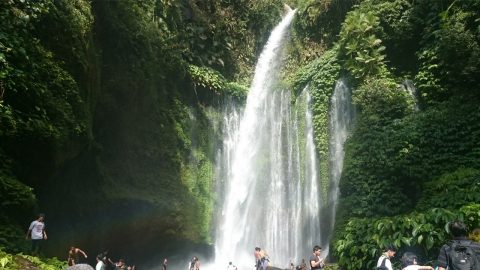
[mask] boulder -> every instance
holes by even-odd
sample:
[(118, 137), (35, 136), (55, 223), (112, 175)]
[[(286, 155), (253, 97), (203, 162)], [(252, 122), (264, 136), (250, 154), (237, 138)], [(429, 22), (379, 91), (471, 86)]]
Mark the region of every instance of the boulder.
[(66, 269), (70, 270), (93, 270), (95, 269), (91, 266), (87, 264), (76, 264), (78, 265), (71, 266)]

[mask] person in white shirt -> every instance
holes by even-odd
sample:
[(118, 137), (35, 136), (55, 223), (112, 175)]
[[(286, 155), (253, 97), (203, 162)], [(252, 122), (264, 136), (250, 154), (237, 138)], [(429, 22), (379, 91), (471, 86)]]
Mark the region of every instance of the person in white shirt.
[(390, 245), (386, 247), (384, 252), (379, 258), (377, 262), (377, 269), (382, 270), (393, 270), (392, 264), (391, 263), (390, 258), (394, 257), (396, 253), (396, 248), (394, 247), (396, 246)]
[(97, 264), (96, 265), (95, 270), (106, 270), (106, 266), (103, 260), (103, 255), (98, 255), (96, 259), (97, 260)]
[(31, 251), (32, 255), (39, 255), (39, 254), (41, 250), (41, 244), (42, 240), (47, 240), (47, 234), (45, 228), (44, 218), (45, 218), (44, 214), (39, 214), (37, 220), (32, 221), (27, 232), (26, 240), (27, 239), (31, 239), (32, 243)]
[(418, 265), (418, 259), (416, 255), (414, 253), (410, 252), (405, 252), (402, 257), (402, 262), (404, 266), (405, 267), (401, 270), (433, 270), (433, 267), (429, 266), (424, 266)]

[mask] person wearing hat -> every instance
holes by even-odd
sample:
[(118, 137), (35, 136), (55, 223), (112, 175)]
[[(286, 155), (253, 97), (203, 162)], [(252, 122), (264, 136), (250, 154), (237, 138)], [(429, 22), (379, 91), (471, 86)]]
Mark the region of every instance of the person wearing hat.
[(310, 266), (311, 270), (320, 269), (324, 267), (325, 265), (325, 258), (320, 258), (321, 251), (321, 247), (317, 245), (313, 247), (313, 255), (309, 258)]
[(41, 250), (41, 241), (43, 240), (47, 240), (47, 235), (46, 233), (44, 220), (45, 216), (44, 214), (39, 214), (36, 220), (32, 221), (27, 232), (26, 240), (27, 239), (31, 239), (32, 243), (31, 248), (31, 254), (34, 255), (39, 255), (39, 254)]

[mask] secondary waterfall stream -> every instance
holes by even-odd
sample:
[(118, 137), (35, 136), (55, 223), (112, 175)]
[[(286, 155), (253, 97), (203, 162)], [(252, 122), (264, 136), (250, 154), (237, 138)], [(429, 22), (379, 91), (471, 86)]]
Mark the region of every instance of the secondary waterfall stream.
[(217, 224), (215, 247), (215, 264), (224, 268), (231, 260), (240, 269), (252, 269), (254, 265), (253, 250), (257, 246), (267, 251), (273, 265), (286, 268), (291, 260), (295, 262), (309, 255), (312, 245), (320, 243), (320, 232), (319, 217), (321, 205), (315, 151), (313, 140), (313, 131), (309, 106), (310, 99), (307, 90), (297, 99), (298, 106), (292, 108), (291, 92), (278, 86), (278, 75), (282, 65), (283, 47), (295, 11), (289, 11), (272, 33), (258, 61), (243, 115), (232, 109), (224, 121), (224, 132), (223, 147), (217, 158), (217, 175), (222, 187), (220, 191), (223, 202)]
[(341, 79), (336, 82), (333, 94), (330, 101), (329, 124), (330, 135), (329, 146), (329, 166), (330, 170), (329, 181), (330, 185), (328, 198), (329, 202), (328, 212), (328, 218), (330, 221), (329, 228), (326, 230), (329, 235), (333, 229), (338, 198), (339, 196), (339, 183), (343, 167), (344, 155), (344, 144), (347, 138), (349, 132), (353, 126), (355, 117), (355, 110), (352, 104), (352, 100), (351, 93), (344, 79)]

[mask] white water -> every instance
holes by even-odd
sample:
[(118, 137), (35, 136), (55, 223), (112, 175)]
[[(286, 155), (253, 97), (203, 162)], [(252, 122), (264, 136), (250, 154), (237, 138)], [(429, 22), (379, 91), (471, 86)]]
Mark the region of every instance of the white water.
[(302, 258), (308, 259), (313, 246), (321, 242), (319, 219), (321, 206), (319, 181), (317, 177), (317, 162), (313, 140), (312, 118), (309, 107), (310, 98), (307, 90), (297, 100), (298, 106), (292, 108), (290, 91), (280, 89), (277, 83), (283, 55), (283, 47), (295, 11), (290, 11), (272, 32), (256, 66), (255, 74), (243, 114), (232, 108), (225, 117), (223, 145), (217, 156), (216, 175), (219, 186), (219, 207), (222, 211), (216, 221), (215, 244), (215, 269), (223, 269), (231, 261), (241, 270), (254, 269), (253, 247), (262, 247), (270, 256), (272, 265), (285, 269), (292, 260), (297, 265)]
[(326, 234), (329, 236), (334, 226), (335, 216), (339, 194), (339, 183), (343, 167), (344, 155), (344, 144), (351, 129), (353, 127), (355, 115), (355, 110), (352, 104), (351, 92), (342, 78), (336, 82), (334, 92), (330, 101), (329, 124), (330, 135), (329, 148), (330, 167), (329, 205), (328, 210), (330, 211), (329, 216), (330, 226)]
[(415, 111), (417, 111), (419, 110), (417, 94), (417, 90), (412, 80), (405, 79), (402, 85), (405, 91), (409, 94), (413, 101), (413, 107)]

